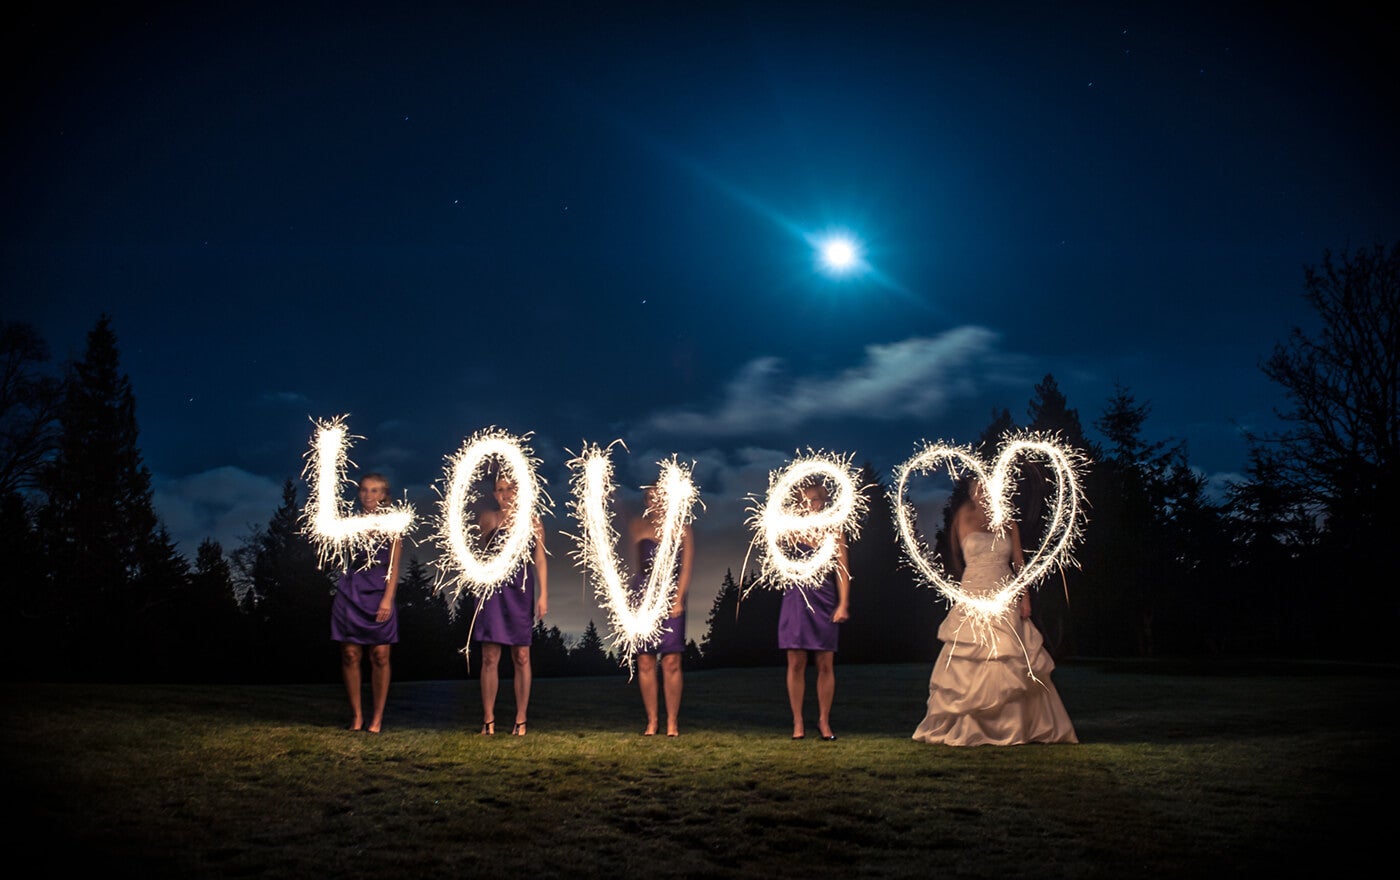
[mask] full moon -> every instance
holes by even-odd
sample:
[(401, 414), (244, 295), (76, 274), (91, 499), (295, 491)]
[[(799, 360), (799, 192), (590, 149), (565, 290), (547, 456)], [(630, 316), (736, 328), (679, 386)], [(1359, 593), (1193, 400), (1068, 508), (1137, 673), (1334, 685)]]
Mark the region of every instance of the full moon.
[(853, 241), (847, 237), (838, 236), (827, 239), (820, 244), (820, 257), (823, 267), (828, 271), (835, 274), (843, 274), (851, 271), (858, 265), (859, 255), (857, 247)]

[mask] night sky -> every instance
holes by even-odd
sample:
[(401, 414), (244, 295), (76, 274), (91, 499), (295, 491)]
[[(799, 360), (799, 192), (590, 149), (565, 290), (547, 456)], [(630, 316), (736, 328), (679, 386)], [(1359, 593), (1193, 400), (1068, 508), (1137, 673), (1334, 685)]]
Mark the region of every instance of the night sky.
[[(1034, 384), (1052, 372), (1089, 431), (1118, 382), (1152, 407), (1146, 438), (1186, 440), (1191, 462), (1219, 486), (1247, 462), (1242, 430), (1269, 430), (1284, 399), (1258, 365), (1294, 325), (1313, 326), (1302, 296), (1303, 267), (1334, 251), (1400, 239), (1394, 75), (1380, 43), (1391, 31), (1350, 3), (1239, 10), (1227, 4), (699, 4), (687, 13), (664, 5), (504, 3), (505, 12), (419, 4), (227, 4), (227, 11), (135, 3), (94, 15), (28, 8), (5, 33), (0, 318), (34, 323), (60, 363), (78, 354), (100, 314), (109, 313), (137, 399), (142, 449), (163, 519), (188, 556), (207, 535), (231, 550), (277, 506), (282, 481), (299, 475), (315, 419), (349, 413), (356, 461), (430, 513), (446, 455), (481, 427), (529, 432), (557, 511), (548, 521), (553, 623), (570, 633), (603, 618), (570, 558), (567, 459), (586, 442), (625, 441), (618, 477), (634, 489), (655, 477), (658, 458), (692, 460), (702, 495), (690, 629), (697, 640), (722, 573), (743, 563), (745, 496), (764, 491), (768, 472), (807, 447), (847, 452), (885, 477), (924, 440), (971, 442), (1002, 406), (1023, 421)], [(864, 262), (844, 277), (822, 272), (814, 243), (838, 231), (857, 241)]]

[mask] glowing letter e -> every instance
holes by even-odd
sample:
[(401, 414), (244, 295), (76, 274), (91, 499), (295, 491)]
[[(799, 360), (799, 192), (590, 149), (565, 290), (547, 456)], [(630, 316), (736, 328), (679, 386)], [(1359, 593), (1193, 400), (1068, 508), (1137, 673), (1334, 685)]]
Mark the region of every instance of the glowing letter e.
[[(832, 456), (814, 455), (794, 462), (780, 471), (772, 474), (765, 506), (752, 520), (757, 527), (763, 546), (761, 565), (765, 579), (782, 588), (818, 582), (837, 564), (837, 534), (844, 530), (854, 532), (863, 509), (863, 498), (856, 488), (856, 476), (846, 459)], [(800, 490), (814, 483), (823, 483), (836, 490), (830, 504), (817, 511), (808, 511)], [(812, 553), (794, 558), (787, 550), (803, 537), (820, 541)]]

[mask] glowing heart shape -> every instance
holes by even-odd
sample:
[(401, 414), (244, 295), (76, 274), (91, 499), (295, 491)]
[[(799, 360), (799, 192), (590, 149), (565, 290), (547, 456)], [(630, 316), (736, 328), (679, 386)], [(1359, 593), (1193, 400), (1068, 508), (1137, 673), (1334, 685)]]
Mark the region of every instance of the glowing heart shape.
[[(898, 468), (894, 505), (899, 533), (907, 555), (922, 577), (952, 603), (959, 605), (976, 620), (987, 621), (1007, 614), (1022, 592), (1036, 584), (1056, 568), (1074, 564), (1070, 553), (1079, 536), (1083, 517), (1083, 492), (1077, 472), (1083, 460), (1081, 454), (1046, 437), (1034, 435), (1006, 440), (990, 472), (969, 447), (927, 445)], [(1012, 487), (1019, 474), (1018, 460), (1025, 458), (1043, 459), (1053, 477), (1054, 492), (1046, 510), (1046, 527), (1041, 545), (1016, 575), (1007, 579), (993, 595), (969, 593), (951, 578), (931, 550), (916, 535), (913, 522), (915, 510), (905, 497), (911, 477), (945, 467), (953, 477), (969, 475), (978, 479), (985, 489), (985, 505), (992, 534), (1009, 538), (1009, 526), (1015, 516), (1011, 506)]]

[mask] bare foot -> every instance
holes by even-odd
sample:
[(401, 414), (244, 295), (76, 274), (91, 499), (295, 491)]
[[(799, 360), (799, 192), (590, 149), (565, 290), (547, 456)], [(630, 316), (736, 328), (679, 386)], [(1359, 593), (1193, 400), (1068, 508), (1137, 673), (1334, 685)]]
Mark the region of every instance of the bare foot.
[(645, 736), (653, 736), (657, 733), (658, 723), (655, 719), (649, 720), (642, 735)]
[(363, 719), (357, 717), (351, 721), (348, 727), (348, 731), (360, 731), (363, 727)]

